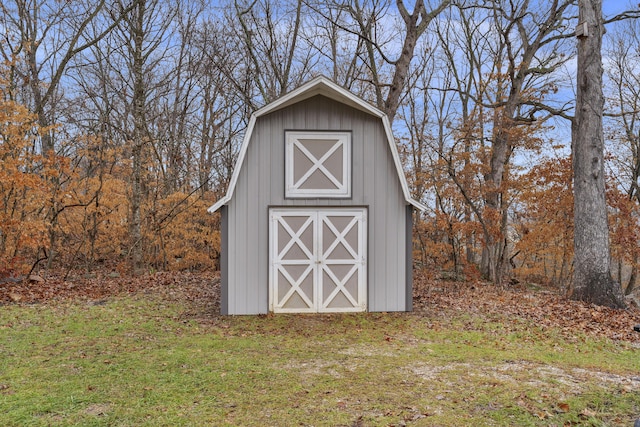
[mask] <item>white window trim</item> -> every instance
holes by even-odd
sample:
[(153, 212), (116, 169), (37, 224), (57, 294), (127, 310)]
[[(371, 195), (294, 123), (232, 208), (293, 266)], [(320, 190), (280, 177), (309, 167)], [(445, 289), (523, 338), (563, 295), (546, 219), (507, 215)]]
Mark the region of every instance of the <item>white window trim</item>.
[[(285, 136), (285, 197), (290, 198), (351, 198), (351, 132), (323, 131), (286, 131)], [(310, 172), (304, 175), (298, 182), (294, 182), (294, 147), (297, 146), (304, 152), (308, 150), (296, 143), (300, 139), (315, 139), (338, 140), (336, 144), (341, 144), (343, 148), (343, 159), (342, 182), (336, 182), (331, 178), (335, 178), (330, 172), (326, 170), (322, 164), (322, 160), (330, 156), (335, 151), (332, 150), (316, 162), (309, 158), (314, 164)], [(323, 173), (331, 180), (335, 183), (338, 188), (334, 189), (302, 189), (298, 188), (305, 180), (309, 175), (317, 169), (324, 169)]]

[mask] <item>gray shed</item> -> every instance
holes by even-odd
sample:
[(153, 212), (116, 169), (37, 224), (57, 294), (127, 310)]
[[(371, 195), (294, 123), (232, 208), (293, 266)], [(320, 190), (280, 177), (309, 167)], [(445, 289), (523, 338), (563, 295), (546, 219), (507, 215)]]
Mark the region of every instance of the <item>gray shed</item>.
[(423, 210), (424, 206), (411, 198), (388, 120), (383, 112), (324, 77), (318, 77), (255, 112), (251, 117), (226, 195), (209, 208), (210, 213), (221, 209), (222, 218), (221, 279), (221, 310), (223, 314), (257, 314), (271, 312), (297, 312), (411, 311), (412, 304), (412, 207)]

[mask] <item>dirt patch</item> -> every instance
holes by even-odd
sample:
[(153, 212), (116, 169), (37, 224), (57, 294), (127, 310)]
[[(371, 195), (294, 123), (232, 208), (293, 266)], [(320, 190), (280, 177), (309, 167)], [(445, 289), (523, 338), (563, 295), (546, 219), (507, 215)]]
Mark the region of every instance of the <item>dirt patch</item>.
[(549, 365), (545, 365), (524, 361), (512, 361), (510, 362), (487, 367), (465, 363), (452, 363), (442, 366), (435, 366), (422, 364), (406, 367), (411, 373), (429, 381), (442, 381), (446, 383), (454, 374), (479, 378), (488, 382), (498, 381), (499, 383), (506, 384), (524, 383), (534, 387), (547, 387), (551, 384), (556, 384), (561, 388), (565, 388), (575, 394), (583, 392), (587, 386), (597, 384), (605, 388), (612, 386), (622, 387), (626, 392), (640, 392), (640, 376), (622, 376), (610, 373), (579, 368), (564, 369)]
[(85, 414), (92, 416), (104, 416), (108, 415), (108, 414), (111, 409), (111, 405), (107, 403), (103, 404), (93, 404), (89, 406), (84, 410)]
[(289, 370), (294, 370), (300, 373), (301, 378), (309, 378), (320, 375), (328, 375), (335, 378), (342, 378), (343, 374), (336, 369), (338, 364), (332, 361), (327, 361), (319, 359), (300, 362), (289, 361), (285, 366), (277, 366), (278, 369)]
[(361, 344), (357, 346), (352, 346), (345, 349), (338, 353), (353, 357), (358, 357), (363, 358), (375, 356), (383, 356), (392, 357), (396, 355), (394, 352), (381, 349), (380, 347), (372, 344)]

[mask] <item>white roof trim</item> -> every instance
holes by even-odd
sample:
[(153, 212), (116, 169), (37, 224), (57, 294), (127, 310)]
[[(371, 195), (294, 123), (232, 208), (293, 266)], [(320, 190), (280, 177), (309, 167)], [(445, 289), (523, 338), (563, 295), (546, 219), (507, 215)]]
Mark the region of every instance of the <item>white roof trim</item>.
[(271, 103), (254, 112), (251, 116), (247, 129), (244, 136), (236, 164), (225, 196), (208, 208), (208, 212), (214, 212), (231, 200), (248, 147), (255, 125), (257, 118), (319, 94), (323, 95), (332, 99), (373, 115), (382, 119), (387, 141), (392, 154), (398, 177), (400, 181), (405, 201), (421, 211), (425, 211), (427, 207), (411, 197), (406, 179), (395, 143), (388, 118), (385, 113), (323, 76), (319, 76)]
[(411, 197), (408, 185), (399, 156), (392, 132), (390, 123), (386, 114), (383, 114), (382, 119), (386, 135), (395, 165), (396, 169), (402, 188), (404, 197), (406, 202), (412, 205), (420, 211), (423, 212), (427, 210), (427, 206), (414, 199)]
[(215, 204), (208, 208), (208, 212), (214, 212), (224, 205), (226, 205), (231, 199), (233, 195), (236, 184), (244, 158), (245, 158), (249, 143), (255, 124), (257, 116), (256, 112), (252, 114), (252, 115), (245, 133), (238, 157), (226, 194), (222, 199), (218, 200)]

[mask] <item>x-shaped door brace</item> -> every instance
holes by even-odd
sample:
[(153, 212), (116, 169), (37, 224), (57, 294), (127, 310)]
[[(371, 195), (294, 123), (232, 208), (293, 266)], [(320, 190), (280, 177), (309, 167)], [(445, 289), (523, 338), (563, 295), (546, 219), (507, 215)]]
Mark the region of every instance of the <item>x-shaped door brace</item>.
[(333, 243), (327, 249), (321, 256), (325, 259), (336, 248), (338, 244), (342, 243), (347, 250), (353, 258), (353, 260), (358, 260), (358, 254), (346, 240), (345, 236), (350, 232), (354, 225), (357, 225), (359, 221), (359, 217), (353, 217), (352, 219), (342, 232), (338, 231), (332, 222), (328, 220), (328, 216), (324, 216), (322, 220), (325, 225), (327, 225), (332, 232), (336, 237)]
[(289, 300), (295, 291), (303, 300), (307, 304), (308, 308), (312, 308), (314, 305), (313, 301), (309, 299), (307, 295), (300, 288), (302, 283), (309, 273), (314, 271), (313, 264), (310, 262), (308, 266), (305, 270), (301, 276), (296, 280), (293, 279), (286, 269), (281, 266), (277, 266), (277, 270), (287, 279), (291, 286), (288, 292), (281, 298), (279, 302), (285, 302)]
[(277, 265), (277, 271), (283, 275), (292, 286), (288, 291), (278, 302), (284, 301), (288, 301), (294, 293), (298, 294), (309, 308), (312, 308), (314, 305), (313, 301), (300, 289), (302, 283), (309, 273), (314, 271), (313, 261), (314, 255), (301, 240), (301, 236), (314, 221), (314, 217), (310, 215), (297, 232), (291, 228), (284, 218), (280, 217), (277, 218), (277, 223), (281, 225), (290, 236), (291, 238), (282, 250), (277, 255), (277, 261), (281, 262), (283, 258), (292, 247), (296, 243), (304, 253), (307, 258), (306, 260), (287, 260), (288, 265), (296, 264), (301, 265), (309, 265), (297, 280), (293, 279), (286, 268), (282, 268), (282, 265)]
[(358, 302), (345, 287), (345, 286), (348, 281), (354, 274), (358, 270), (359, 266), (358, 264), (354, 264), (348, 273), (342, 280), (338, 279), (328, 265), (323, 266), (323, 271), (327, 273), (331, 278), (336, 287), (327, 298), (323, 300), (322, 304), (324, 308), (328, 307), (336, 296), (341, 292), (349, 301), (353, 306), (357, 306)]
[[(353, 227), (358, 225), (359, 221), (359, 217), (353, 217), (341, 233), (329, 219), (327, 215), (322, 218), (323, 224), (327, 225), (331, 232), (335, 235), (335, 239), (331, 245), (324, 252), (322, 256), (325, 261), (323, 269), (330, 277), (336, 286), (330, 295), (322, 301), (323, 307), (327, 307), (340, 292), (349, 300), (352, 305), (357, 306), (359, 302), (354, 299), (350, 292), (344, 287), (348, 281), (358, 269), (361, 264), (358, 253), (346, 240), (345, 236), (350, 232)], [(356, 262), (342, 280), (338, 279), (329, 267), (328, 258), (332, 251), (341, 243), (353, 258), (354, 260), (330, 260), (332, 264), (341, 264), (346, 261), (350, 264)]]
[(313, 216), (309, 216), (297, 232), (293, 231), (287, 222), (281, 217), (278, 218), (278, 223), (283, 226), (285, 230), (291, 237), (291, 239), (283, 249), (278, 253), (277, 258), (280, 262), (283, 258), (291, 248), (295, 244), (299, 244), (298, 245), (305, 254), (310, 261), (312, 260), (314, 256), (312, 250), (310, 251), (305, 244), (301, 241), (300, 237), (306, 230), (310, 224), (313, 224), (314, 220)]

